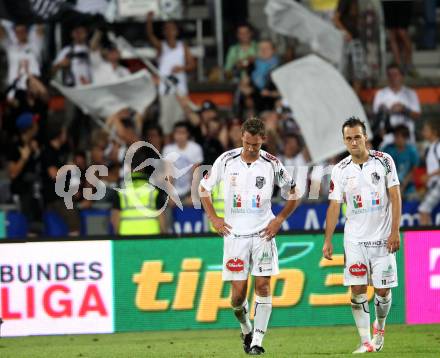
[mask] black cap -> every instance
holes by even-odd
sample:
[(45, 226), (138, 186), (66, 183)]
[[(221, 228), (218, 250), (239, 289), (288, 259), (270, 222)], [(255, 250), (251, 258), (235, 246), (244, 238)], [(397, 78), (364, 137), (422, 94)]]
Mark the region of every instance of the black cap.
[(218, 109), (215, 103), (209, 100), (205, 100), (200, 107), (200, 110), (198, 111), (202, 112), (210, 110), (217, 111)]

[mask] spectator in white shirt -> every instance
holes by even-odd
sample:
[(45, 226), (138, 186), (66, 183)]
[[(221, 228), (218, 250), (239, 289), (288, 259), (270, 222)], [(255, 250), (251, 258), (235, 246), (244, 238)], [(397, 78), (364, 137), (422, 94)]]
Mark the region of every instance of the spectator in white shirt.
[(55, 59), (52, 69), (53, 74), (56, 74), (59, 70), (63, 70), (63, 84), (66, 86), (75, 86), (89, 84), (92, 82), (92, 76), (89, 47), (87, 43), (88, 31), (86, 27), (81, 23), (77, 23), (71, 31), (72, 43), (62, 49)]
[(173, 173), (175, 180), (173, 184), (182, 202), (189, 203), (192, 181), (192, 174), (197, 166), (203, 162), (203, 152), (200, 145), (189, 139), (189, 133), (188, 124), (184, 121), (175, 123), (173, 134), (174, 143), (165, 146), (162, 154), (165, 159), (173, 163), (171, 166), (181, 173)]
[(121, 78), (129, 75), (130, 71), (125, 67), (120, 65), (120, 61), (121, 57), (118, 48), (111, 43), (107, 43), (105, 46), (101, 46), (102, 33), (100, 31), (96, 31), (92, 39), (90, 49), (91, 50), (90, 55), (92, 69), (93, 83), (96, 84), (104, 84), (118, 81)]
[(178, 39), (179, 33), (178, 28), (176, 23), (172, 21), (168, 21), (164, 23), (163, 28), (164, 41), (160, 41), (155, 35), (153, 29), (153, 21), (154, 13), (150, 12), (147, 16), (147, 32), (148, 38), (153, 47), (157, 50), (158, 56), (158, 66), (161, 77), (166, 78), (170, 81), (175, 84), (175, 89), (170, 87), (163, 81), (160, 82), (159, 91), (162, 95), (177, 91), (179, 95), (188, 95), (187, 77), (186, 74), (195, 70), (195, 60), (191, 54), (188, 46), (182, 41)]
[(400, 67), (396, 64), (391, 64), (387, 66), (387, 72), (388, 86), (378, 91), (375, 96), (373, 104), (373, 113), (380, 118), (380, 127), (383, 137), (382, 147), (393, 142), (393, 137), (392, 130), (397, 126), (402, 124), (408, 127), (410, 134), (410, 141), (415, 142), (415, 125), (414, 121), (420, 119), (421, 111), (419, 100), (415, 91), (405, 86), (404, 85), (404, 77)]
[(21, 24), (14, 24), (3, 21), (0, 27), (0, 42), (7, 52), (8, 62), (8, 75), (7, 82), (9, 86), (15, 83), (21, 85), (21, 89), (26, 89), (26, 80), (28, 75), (40, 76), (41, 59), (44, 35), (44, 27), (41, 25), (35, 25), (32, 31), (33, 36), (30, 36), (30, 31), (27, 25)]

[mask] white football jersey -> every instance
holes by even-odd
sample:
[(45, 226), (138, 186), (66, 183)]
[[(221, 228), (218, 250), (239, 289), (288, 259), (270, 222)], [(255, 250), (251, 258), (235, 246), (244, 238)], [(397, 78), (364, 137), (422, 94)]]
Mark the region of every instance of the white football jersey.
[(232, 227), (232, 233), (239, 235), (247, 235), (263, 230), (274, 217), (271, 207), (271, 201), (274, 185), (278, 185), (284, 192), (294, 187), (295, 183), (288, 172), (277, 158), (262, 150), (258, 159), (249, 165), (241, 159), (242, 148), (237, 148), (224, 153), (215, 161), (211, 170), (201, 181), (200, 185), (206, 190), (210, 192), (219, 181), (224, 181), (224, 204), (225, 222)]
[(400, 184), (394, 162), (390, 155), (377, 151), (369, 151), (369, 160), (361, 165), (353, 163), (351, 156), (346, 157), (335, 166), (332, 171), (329, 194), (329, 199), (346, 203), (346, 221), (344, 231), (344, 238), (349, 241), (360, 242), (387, 239), (391, 232), (391, 204), (389, 201), (387, 188)]

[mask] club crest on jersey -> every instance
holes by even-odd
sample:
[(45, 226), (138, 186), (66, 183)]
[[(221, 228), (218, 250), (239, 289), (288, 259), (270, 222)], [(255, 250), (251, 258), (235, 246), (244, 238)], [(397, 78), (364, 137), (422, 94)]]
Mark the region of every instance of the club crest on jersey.
[(262, 189), (263, 185), (264, 186), (266, 182), (265, 177), (259, 176), (257, 176), (256, 179), (256, 184), (255, 184), (258, 189)]
[(379, 183), (380, 179), (380, 177), (378, 173), (377, 172), (373, 172), (372, 174), (371, 172), (371, 176), (372, 182), (375, 186), (376, 185)]

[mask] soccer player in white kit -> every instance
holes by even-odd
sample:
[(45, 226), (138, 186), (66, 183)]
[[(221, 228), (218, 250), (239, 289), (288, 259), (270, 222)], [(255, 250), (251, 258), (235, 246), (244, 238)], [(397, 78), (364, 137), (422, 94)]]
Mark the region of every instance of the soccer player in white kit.
[[(351, 305), (354, 318), (361, 340), (361, 345), (352, 353), (363, 353), (379, 351), (383, 349), (385, 322), (391, 306), (391, 288), (398, 285), (397, 269), (395, 255), (400, 246), (400, 235), (399, 231), (401, 212), (400, 186), (394, 162), (388, 154), (379, 151), (367, 150), (366, 145), (367, 138), (365, 124), (357, 118), (350, 118), (343, 125), (342, 130), (344, 142), (350, 155), (338, 163), (332, 170), (329, 196), (330, 202), (327, 212), (323, 256), (331, 261), (333, 252), (332, 237), (339, 217), (341, 201), (347, 204), (344, 234), (344, 286), (351, 286)], [(366, 292), (368, 284), (373, 285), (375, 290), (374, 303), (376, 318), (373, 324), (373, 340), (370, 335), (370, 319), (369, 306)]]
[[(265, 139), (265, 128), (262, 120), (253, 118), (246, 120), (242, 127), (242, 147), (225, 152), (216, 160), (210, 172), (200, 181), (200, 191), (201, 201), (209, 219), (219, 234), (224, 237), (223, 268), (222, 278), (226, 281), (232, 281), (232, 293), (231, 304), (235, 315), (241, 326), (244, 351), (251, 355), (263, 355), (262, 341), (267, 328), (272, 308), (272, 301), (270, 285), (270, 277), (279, 273), (277, 248), (275, 241), (275, 237), (283, 222), (299, 205), (299, 200), (295, 192), (295, 183), (285, 168), (277, 158), (262, 150), (261, 147)], [(211, 201), (210, 193), (216, 184), (222, 180), (224, 184), (224, 219), (217, 216)], [(249, 273), (255, 276), (255, 289), (256, 293), (254, 325), (253, 330), (249, 317), (249, 308), (247, 298), (247, 286)], [(278, 185), (287, 201), (286, 205), (276, 217), (271, 211), (271, 201), (274, 185)]]

